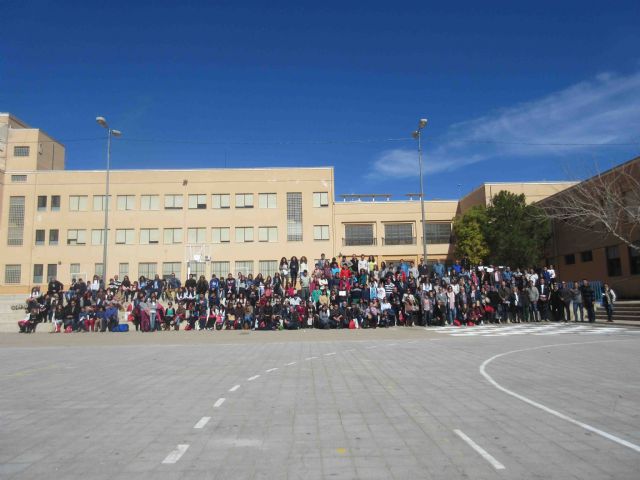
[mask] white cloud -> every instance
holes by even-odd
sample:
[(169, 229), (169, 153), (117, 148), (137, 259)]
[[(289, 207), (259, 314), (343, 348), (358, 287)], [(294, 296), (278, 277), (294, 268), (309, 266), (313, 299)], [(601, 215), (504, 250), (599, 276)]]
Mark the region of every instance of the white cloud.
[[(425, 137), (425, 173), (435, 173), (455, 170), (467, 165), (499, 157), (520, 158), (543, 155), (556, 156), (593, 149), (593, 145), (560, 145), (565, 144), (608, 144), (640, 142), (640, 72), (624, 76), (604, 73), (589, 81), (582, 82), (542, 98), (497, 111), (475, 119), (452, 125), (443, 137), (431, 140)], [(374, 174), (388, 177), (403, 178), (414, 176), (417, 170), (417, 154), (415, 149), (396, 149), (382, 152), (374, 163)], [(513, 143), (548, 144), (544, 145), (526, 145)]]

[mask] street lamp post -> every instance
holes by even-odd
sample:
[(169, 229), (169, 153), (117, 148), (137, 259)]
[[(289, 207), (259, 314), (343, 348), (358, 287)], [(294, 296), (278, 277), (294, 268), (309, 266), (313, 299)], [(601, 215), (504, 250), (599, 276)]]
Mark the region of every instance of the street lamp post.
[(107, 266), (108, 244), (108, 224), (109, 218), (108, 216), (110, 204), (109, 198), (110, 176), (111, 140), (112, 136), (119, 137), (123, 134), (121, 131), (109, 128), (105, 118), (101, 116), (96, 117), (96, 122), (101, 126), (107, 130), (107, 159), (106, 174), (105, 197), (103, 205), (105, 214), (104, 215), (103, 251), (103, 271), (102, 273), (104, 288), (107, 288)]
[(422, 232), (423, 265), (427, 265), (427, 253), (425, 229), (425, 215), (424, 198), (423, 175), (421, 136), (422, 130), (426, 127), (428, 120), (426, 119), (420, 119), (417, 130), (412, 133), (412, 137), (417, 140), (418, 144), (419, 171), (420, 185), (421, 216)]

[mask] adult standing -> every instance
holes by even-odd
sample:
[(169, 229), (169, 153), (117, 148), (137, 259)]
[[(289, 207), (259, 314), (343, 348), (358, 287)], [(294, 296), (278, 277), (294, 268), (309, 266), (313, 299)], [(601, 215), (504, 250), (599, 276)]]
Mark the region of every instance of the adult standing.
[(607, 322), (613, 322), (612, 315), (613, 317), (613, 306), (616, 299), (616, 295), (614, 291), (610, 288), (608, 284), (605, 283), (603, 292), (602, 303), (606, 311), (607, 315)]
[(586, 309), (589, 323), (595, 323), (595, 313), (594, 308), (595, 296), (595, 292), (586, 279), (583, 279), (580, 289), (581, 294), (584, 307)]
[(582, 296), (580, 286), (578, 282), (574, 280), (573, 288), (570, 289), (571, 296), (571, 300), (573, 307), (573, 314), (574, 322), (578, 322), (578, 314), (579, 312), (580, 322), (584, 322), (584, 316)]

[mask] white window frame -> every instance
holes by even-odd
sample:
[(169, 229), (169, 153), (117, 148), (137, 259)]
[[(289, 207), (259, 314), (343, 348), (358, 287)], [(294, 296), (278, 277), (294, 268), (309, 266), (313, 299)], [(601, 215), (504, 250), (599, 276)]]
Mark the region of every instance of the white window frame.
[(117, 229), (116, 234), (115, 243), (118, 245), (129, 245), (134, 243), (135, 229)]
[(91, 232), (91, 244), (94, 245), (104, 245), (104, 229), (92, 229)]
[(253, 227), (235, 227), (235, 239), (236, 243), (249, 243), (254, 241), (254, 236)]
[(117, 195), (117, 209), (120, 211), (130, 211), (135, 210), (135, 195)]
[(212, 227), (212, 243), (216, 244), (225, 243), (230, 243), (230, 227)]
[(329, 234), (329, 225), (314, 225), (314, 240), (321, 241), (325, 241), (330, 239)]
[(164, 199), (164, 210), (179, 210), (183, 209), (184, 200), (184, 196), (181, 194), (165, 194)]
[(258, 229), (258, 242), (265, 242), (274, 243), (278, 241), (278, 230), (276, 226), (259, 226)]
[[(104, 195), (93, 195), (93, 211), (104, 211), (105, 207), (105, 202), (106, 196)], [(108, 201), (107, 201), (107, 203), (112, 203)], [(108, 196), (111, 197), (111, 195)]]
[(69, 198), (69, 211), (87, 211), (88, 201), (88, 195), (70, 195)]
[(183, 241), (183, 228), (165, 228), (163, 234), (164, 244), (181, 244)]
[(235, 193), (235, 204), (236, 208), (254, 208), (254, 193)]
[(67, 245), (71, 246), (82, 245), (86, 245), (86, 229), (67, 229)]
[(329, 203), (328, 192), (314, 192), (313, 195), (313, 207), (316, 208), (321, 208), (328, 207)]
[(159, 195), (155, 194), (148, 195), (141, 195), (140, 210), (145, 211), (155, 211), (159, 210)]
[(207, 209), (206, 200), (207, 195), (205, 194), (189, 194), (188, 199), (188, 209)]
[(259, 193), (259, 208), (264, 209), (277, 209), (277, 193)]
[(191, 227), (187, 229), (187, 243), (192, 244), (201, 244), (206, 243), (206, 227)]
[(230, 194), (212, 194), (211, 198), (212, 204), (212, 209), (230, 209)]
[(146, 245), (151, 244), (155, 245), (160, 243), (160, 228), (141, 228), (140, 231), (139, 243)]

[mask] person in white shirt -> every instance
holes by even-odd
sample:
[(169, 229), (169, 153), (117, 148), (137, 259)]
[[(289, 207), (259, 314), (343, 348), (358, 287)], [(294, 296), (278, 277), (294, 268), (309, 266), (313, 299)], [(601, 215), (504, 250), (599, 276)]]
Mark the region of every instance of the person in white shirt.
[(364, 255), (361, 255), (360, 259), (358, 261), (358, 273), (362, 273), (361, 272), (363, 269), (365, 273), (369, 272), (369, 263), (367, 259), (366, 260)]

